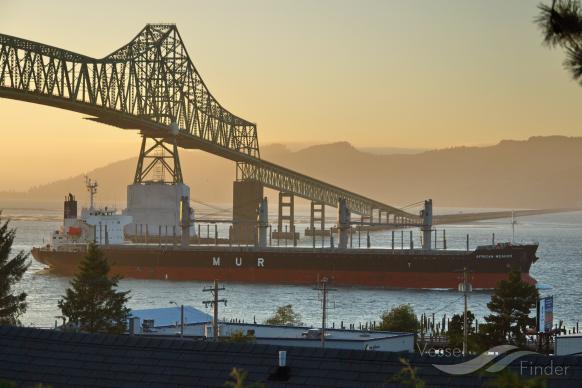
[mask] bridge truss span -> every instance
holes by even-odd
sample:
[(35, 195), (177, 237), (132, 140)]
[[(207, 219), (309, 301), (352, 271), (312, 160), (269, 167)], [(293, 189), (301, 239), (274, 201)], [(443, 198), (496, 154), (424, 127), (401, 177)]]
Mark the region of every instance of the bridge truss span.
[(266, 161), (262, 160), (250, 162), (237, 162), (237, 180), (246, 181), (256, 181), (269, 188), (293, 194), (297, 196), (330, 206), (337, 207), (340, 199), (345, 199), (348, 209), (352, 212), (367, 217), (371, 217), (374, 211), (379, 211), (385, 214), (388, 219), (389, 223), (400, 226), (417, 226), (421, 224), (420, 217), (396, 208), (316, 179)]
[[(174, 24), (148, 24), (127, 44), (105, 57), (98, 59), (21, 38), (0, 34), (0, 97), (47, 105), (86, 114), (92, 120), (126, 129), (139, 130), (143, 136), (142, 151), (143, 158), (151, 156), (151, 149), (145, 149), (145, 139), (154, 139), (157, 146), (164, 148), (177, 157), (176, 147), (202, 150), (237, 162), (237, 179), (256, 181), (267, 187), (337, 208), (340, 199), (345, 199), (351, 212), (370, 218), (375, 210), (382, 212), (397, 226), (419, 225), (419, 217), (401, 210), (260, 159), (259, 145), (256, 125), (227, 111), (211, 94), (194, 65)], [(151, 169), (152, 163), (137, 167), (135, 183), (143, 182)], [(173, 183), (181, 182), (179, 159), (175, 160)], [(165, 158), (153, 156), (154, 162), (164, 164)], [(172, 144), (172, 150), (165, 148), (164, 143)]]
[(175, 26), (167, 24), (148, 24), (131, 42), (102, 59), (96, 59), (54, 47), (11, 36), (0, 34), (0, 96), (60, 107), (91, 115), (93, 120), (126, 128), (135, 126), (137, 120), (145, 123), (139, 126), (142, 131), (151, 127), (167, 129), (174, 122), (180, 132), (213, 144), (217, 148), (222, 148), (260, 158), (256, 125), (236, 116), (221, 106), (209, 91), (191, 60)]

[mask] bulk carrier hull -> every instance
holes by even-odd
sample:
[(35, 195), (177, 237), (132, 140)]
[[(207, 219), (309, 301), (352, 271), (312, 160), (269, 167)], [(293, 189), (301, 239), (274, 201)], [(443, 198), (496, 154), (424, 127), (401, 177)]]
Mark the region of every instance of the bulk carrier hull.
[[(471, 272), (470, 281), (475, 289), (493, 289), (499, 280), (506, 279), (511, 268), (516, 268), (521, 272), (523, 280), (531, 284), (537, 283), (529, 274), (530, 267), (537, 259), (536, 255), (537, 245), (517, 245), (505, 244), (479, 247), (473, 251), (364, 249), (258, 248), (249, 247), (193, 246), (188, 247), (139, 245), (100, 246), (111, 265), (112, 273), (128, 278), (146, 279), (211, 281), (286, 284), (313, 284), (325, 276), (335, 285), (392, 288), (432, 288), (457, 289), (461, 276), (459, 272), (465, 268)], [(36, 260), (50, 267), (52, 272), (68, 276), (74, 275), (85, 254), (86, 246), (79, 246), (56, 251), (49, 248), (33, 248), (32, 253)]]

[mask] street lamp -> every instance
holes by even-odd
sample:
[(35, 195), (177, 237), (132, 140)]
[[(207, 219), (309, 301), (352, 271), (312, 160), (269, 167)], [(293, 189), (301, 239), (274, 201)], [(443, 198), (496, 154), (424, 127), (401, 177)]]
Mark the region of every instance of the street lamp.
[(180, 337), (183, 338), (184, 330), (184, 305), (179, 305), (174, 301), (169, 301), (170, 304), (172, 304), (176, 305), (176, 307), (180, 308), (180, 323), (181, 321), (180, 328)]

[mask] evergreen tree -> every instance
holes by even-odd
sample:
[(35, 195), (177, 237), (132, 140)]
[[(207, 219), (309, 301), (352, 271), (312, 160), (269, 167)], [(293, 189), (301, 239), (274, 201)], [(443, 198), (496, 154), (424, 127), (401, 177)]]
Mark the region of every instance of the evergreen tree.
[(566, 53), (566, 58), (563, 65), (570, 71), (574, 79), (580, 81), (582, 77), (582, 8), (578, 0), (552, 0), (551, 5), (539, 4), (540, 13), (536, 20), (544, 36), (544, 43), (551, 47), (562, 47)]
[(535, 318), (529, 318), (530, 310), (535, 307), (539, 297), (539, 293), (535, 286), (522, 281), (521, 274), (518, 269), (513, 269), (509, 274), (509, 279), (500, 281), (495, 289), (490, 301), (487, 305), (489, 309), (493, 314), (485, 317), (486, 324), (481, 326), (480, 334), (486, 346), (491, 346), (509, 343), (517, 345), (521, 345), (525, 344), (526, 327), (535, 325)]
[(294, 312), (291, 304), (286, 305), (278, 307), (276, 313), (271, 317), (265, 321), (265, 324), (274, 325), (297, 326), (304, 325), (301, 321), (301, 314)]
[(129, 298), (129, 291), (123, 292), (116, 291), (120, 276), (109, 277), (110, 266), (102, 251), (94, 244), (89, 244), (87, 254), (81, 263), (77, 274), (71, 282), (72, 288), (66, 289), (66, 294), (57, 304), (70, 324), (78, 324), (81, 331), (92, 332), (101, 332), (113, 334), (122, 334), (126, 329), (126, 324), (129, 313), (129, 309), (125, 305)]
[(391, 383), (397, 383), (399, 387), (421, 388), (425, 388), (426, 384), (423, 380), (418, 377), (416, 368), (411, 365), (409, 361), (403, 358), (399, 358), (402, 365), (403, 363), (403, 368), (396, 374), (383, 385), (394, 385)]
[(420, 324), (412, 308), (409, 304), (403, 304), (393, 308), (389, 311), (385, 311), (381, 316), (382, 322), (378, 329), (388, 331), (408, 332), (415, 333), (418, 331)]
[(18, 294), (14, 294), (13, 286), (20, 281), (29, 265), (28, 259), (28, 255), (21, 251), (16, 254), (12, 259), (9, 259), (15, 235), (15, 229), (9, 227), (9, 220), (2, 223), (0, 219), (0, 324), (11, 325), (19, 324), (18, 317), (26, 311), (26, 293), (22, 292)]
[[(464, 327), (464, 314), (462, 313), (460, 314), (454, 314), (451, 318), (448, 328), (447, 335), (449, 342), (449, 346), (459, 349), (463, 347)], [(475, 324), (474, 326), (475, 317), (473, 313), (469, 310), (467, 310), (467, 327), (468, 347), (470, 350), (474, 348), (473, 344), (474, 340), (475, 330)]]

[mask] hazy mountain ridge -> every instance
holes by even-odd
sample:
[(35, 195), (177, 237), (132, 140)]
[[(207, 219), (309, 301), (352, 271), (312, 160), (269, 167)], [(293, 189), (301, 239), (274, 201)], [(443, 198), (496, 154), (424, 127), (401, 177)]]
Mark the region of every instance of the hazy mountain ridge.
[[(433, 198), (437, 206), (498, 207), (535, 208), (582, 205), (582, 184), (578, 179), (582, 166), (582, 137), (551, 136), (547, 137), (533, 137), (527, 140), (504, 140), (494, 146), (476, 147), (459, 147), (427, 151), (415, 154), (400, 154), (380, 155), (362, 151), (345, 142), (315, 145), (293, 152), (280, 143), (261, 147), (262, 158), (384, 202), (395, 205), (401, 205), (427, 198)], [(185, 182), (191, 186), (192, 198), (212, 202), (231, 202), (232, 182), (235, 178), (235, 167), (233, 163), (199, 151), (182, 151), (180, 155)], [(132, 182), (137, 158), (130, 158), (96, 169), (87, 173), (100, 183), (99, 197), (101, 201), (125, 203), (126, 185)], [(31, 199), (61, 199), (67, 192), (73, 192), (82, 198), (86, 196), (82, 175), (69, 178), (31, 188), (25, 195)], [(0, 192), (0, 199), (17, 193)]]

